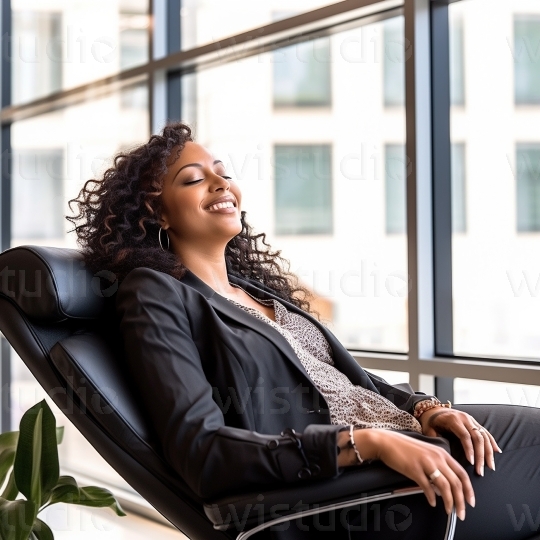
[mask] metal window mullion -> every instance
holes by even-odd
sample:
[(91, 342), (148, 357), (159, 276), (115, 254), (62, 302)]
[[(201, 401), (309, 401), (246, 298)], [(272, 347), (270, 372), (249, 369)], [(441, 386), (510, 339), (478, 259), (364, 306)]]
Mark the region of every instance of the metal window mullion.
[[(148, 62), (153, 62), (155, 55), (155, 46), (154, 42), (156, 34), (156, 17), (155, 19), (157, 4), (156, 0), (149, 0), (148, 9), (148, 13), (151, 23), (148, 30)], [(148, 96), (148, 124), (149, 132), (153, 134), (154, 120), (154, 72), (150, 71), (148, 74), (147, 84)]]
[(430, 0), (405, 0), (404, 8), (405, 22), (405, 47), (406, 116), (407, 192), (408, 271), (410, 282), (408, 322), (409, 326), (409, 363), (410, 382), (414, 389), (418, 389), (420, 376), (422, 372), (421, 359), (434, 357), (433, 265), (433, 257), (431, 164), (431, 74), (430, 35)]
[(432, 4), (431, 16), (432, 30), (432, 93), (433, 181), (434, 273), (435, 349), (437, 354), (446, 355), (453, 355), (452, 267), (452, 200), (451, 167), (450, 112), (450, 65), (448, 4), (436, 2)]
[(166, 48), (167, 54), (175, 53), (181, 50), (181, 0), (167, 0), (166, 5), (166, 26), (165, 30), (166, 42)]
[[(536, 365), (516, 364), (510, 364), (500, 361), (494, 361), (488, 358), (470, 359), (436, 357), (427, 362), (421, 362), (421, 373), (442, 379), (438, 386), (444, 389), (445, 379), (457, 377), (461, 378), (530, 385), (540, 379), (540, 366)], [(410, 360), (396, 358), (394, 355), (378, 355), (358, 353), (353, 351), (352, 355), (362, 367), (368, 370), (376, 369), (409, 373)], [(444, 399), (452, 399), (448, 397)]]
[[(148, 75), (149, 95), (149, 113), (150, 133), (153, 134), (160, 131), (165, 123), (167, 118), (167, 101), (165, 74), (165, 70), (150, 70)], [(152, 45), (150, 62), (164, 57), (168, 54), (167, 43), (167, 36), (169, 25), (169, 3), (165, 0), (151, 0), (152, 20), (153, 21), (151, 39)]]

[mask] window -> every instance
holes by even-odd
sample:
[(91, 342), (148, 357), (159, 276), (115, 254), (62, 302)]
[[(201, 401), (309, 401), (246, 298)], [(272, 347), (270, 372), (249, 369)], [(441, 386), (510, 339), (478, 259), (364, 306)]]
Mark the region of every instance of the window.
[(178, 45), (185, 49), (217, 41), (221, 39), (301, 13), (313, 10), (330, 3), (332, 0), (259, 0), (255, 1), (237, 0), (183, 0), (177, 3), (181, 5), (179, 12), (180, 32), (178, 38)]
[(384, 22), (383, 28), (384, 38), (384, 52), (383, 56), (384, 72), (384, 104), (387, 106), (403, 106), (405, 102), (405, 83), (404, 42), (404, 19), (400, 17), (390, 19)]
[[(405, 107), (386, 108), (382, 99), (384, 68), (381, 58), (384, 20), (335, 31), (328, 39), (333, 54), (331, 71), (332, 107), (275, 106), (274, 59), (286, 56), (283, 48), (205, 67), (183, 76), (181, 99), (182, 116), (195, 127), (197, 138), (222, 160), (242, 191), (242, 207), (247, 213), (246, 220), (258, 232), (264, 232), (271, 247), (280, 250), (303, 285), (314, 293), (316, 308), (342, 342), (353, 349), (405, 353), (408, 349), (407, 314), (408, 301), (407, 234), (385, 234), (385, 144), (391, 142), (403, 147), (405, 139)], [(306, 50), (315, 51), (313, 42), (305, 42)], [(247, 81), (243, 84), (224, 84), (224, 81)], [(396, 78), (394, 85), (403, 85), (403, 78)]]
[(276, 145), (274, 149), (275, 155), (275, 227), (277, 235), (314, 234), (331, 234), (333, 229), (331, 159), (331, 147), (327, 145)]
[[(540, 296), (538, 233), (540, 225), (540, 135), (535, 127), (540, 121), (540, 107), (515, 107), (514, 89), (518, 103), (530, 102), (536, 94), (536, 73), (540, 78), (540, 25), (540, 4), (506, 0), (495, 3), (489, 0), (472, 0), (452, 3), (448, 6), (451, 37), (456, 34), (455, 24), (463, 26), (463, 54), (467, 61), (466, 70), (465, 101), (468, 107), (450, 107), (450, 128), (452, 180), (452, 210), (453, 232), (451, 244), (452, 275), (451, 291), (453, 353), (460, 356), (507, 357), (534, 360), (539, 359), (540, 335), (537, 322), (540, 318)], [(460, 77), (456, 63), (450, 63), (450, 80)], [(489, 25), (481, 14), (491, 12)], [(517, 15), (524, 8), (531, 11), (527, 16)], [(514, 40), (509, 34), (513, 26), (515, 31)]]
[(15, 153), (13, 167), (14, 181), (12, 185), (12, 205), (16, 211), (12, 213), (12, 234), (15, 239), (47, 239), (54, 238), (58, 239), (64, 237), (64, 207), (63, 188), (64, 176), (63, 172), (64, 164), (64, 156), (63, 149), (52, 149), (47, 150), (33, 149), (21, 150)]
[(451, 169), (452, 225), (452, 229), (454, 233), (462, 233), (466, 232), (466, 195), (465, 184), (466, 180), (465, 167), (465, 144), (461, 143), (454, 143), (451, 147)]
[(450, 80), (450, 96), (451, 104), (461, 106), (465, 104), (465, 83), (464, 62), (463, 43), (464, 37), (463, 20), (461, 16), (455, 17), (450, 26), (449, 38), (450, 68), (452, 76)]
[(386, 234), (403, 234), (406, 230), (406, 183), (405, 174), (406, 170), (405, 155), (405, 147), (401, 144), (387, 144), (385, 147), (385, 190)]
[(520, 232), (527, 232), (540, 231), (540, 144), (518, 144), (516, 151), (517, 210), (517, 230)]
[(120, 70), (128, 69), (146, 62), (148, 58), (148, 16), (147, 14), (148, 4), (147, 0), (121, 0), (119, 7), (119, 31), (120, 53)]
[[(387, 234), (403, 234), (406, 230), (406, 180), (405, 175), (407, 166), (404, 145), (388, 144), (385, 147), (385, 221)], [(466, 232), (465, 175), (465, 144), (453, 144), (451, 155), (452, 209), (452, 226), (454, 232)]]
[(13, 55), (12, 70), (12, 94), (14, 103), (26, 102), (37, 97), (60, 90), (62, 86), (63, 70), (63, 55), (66, 54), (60, 37), (62, 24), (62, 13), (53, 11), (29, 10), (13, 10), (13, 31), (16, 38), (11, 54)]
[(514, 18), (514, 48), (513, 53), (514, 57), (515, 95), (515, 102), (518, 104), (540, 104), (540, 15), (516, 15)]
[(331, 50), (329, 37), (297, 44), (277, 50), (273, 55), (273, 86), (274, 106), (279, 107), (294, 106), (299, 107), (303, 106), (322, 107), (331, 106), (331, 76), (330, 71)]
[(118, 71), (148, 62), (149, 22), (148, 8), (150, 0), (122, 0), (98, 3), (94, 0), (42, 0), (38, 2), (30, 0), (14, 0), (11, 4), (12, 8), (13, 34), (9, 41), (12, 70), (12, 100), (15, 105), (46, 96), (60, 90), (69, 89), (109, 76), (115, 75)]

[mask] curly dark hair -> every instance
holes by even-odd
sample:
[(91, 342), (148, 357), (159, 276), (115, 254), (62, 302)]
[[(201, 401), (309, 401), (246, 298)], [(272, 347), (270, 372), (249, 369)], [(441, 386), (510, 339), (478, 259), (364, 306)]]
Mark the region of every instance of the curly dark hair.
[[(91, 179), (86, 182), (76, 198), (69, 201), (69, 208), (73, 213), (73, 205), (77, 206), (78, 214), (66, 217), (73, 225), (87, 266), (94, 272), (106, 269), (114, 274), (121, 281), (133, 268), (146, 267), (166, 273), (178, 279), (183, 278), (186, 268), (173, 252), (161, 250), (158, 240), (163, 179), (171, 162), (177, 160), (187, 141), (193, 141), (191, 129), (188, 125), (179, 122), (166, 125), (161, 134), (151, 136), (147, 143), (116, 155), (113, 161), (113, 166), (106, 170), (101, 179)], [(252, 227), (245, 220), (246, 211), (241, 211), (242, 231), (226, 245), (225, 256), (228, 272), (239, 277), (255, 281), (273, 290), (277, 295), (306, 311), (310, 311), (309, 292), (298, 283), (298, 279), (289, 270), (289, 263), (276, 251), (271, 250), (264, 233), (254, 234)]]

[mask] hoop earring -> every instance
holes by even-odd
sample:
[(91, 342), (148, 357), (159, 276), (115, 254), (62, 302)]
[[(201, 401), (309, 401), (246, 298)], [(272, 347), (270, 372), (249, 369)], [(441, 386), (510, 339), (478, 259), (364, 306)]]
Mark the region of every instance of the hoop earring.
[(162, 250), (165, 251), (169, 251), (170, 247), (170, 239), (165, 229), (165, 234), (167, 238), (167, 249), (164, 249), (161, 238), (162, 227), (161, 226), (158, 232), (158, 238), (159, 244)]

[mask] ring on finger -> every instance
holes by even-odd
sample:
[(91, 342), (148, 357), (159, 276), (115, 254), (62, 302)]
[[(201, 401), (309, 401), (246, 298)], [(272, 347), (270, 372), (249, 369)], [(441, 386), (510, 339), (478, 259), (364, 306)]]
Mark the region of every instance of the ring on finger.
[(428, 475), (429, 478), (432, 483), (435, 479), (436, 479), (441, 476), (441, 473), (439, 469), (434, 469), (436, 470), (432, 473)]

